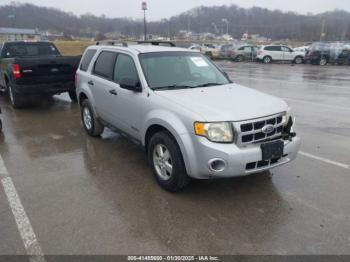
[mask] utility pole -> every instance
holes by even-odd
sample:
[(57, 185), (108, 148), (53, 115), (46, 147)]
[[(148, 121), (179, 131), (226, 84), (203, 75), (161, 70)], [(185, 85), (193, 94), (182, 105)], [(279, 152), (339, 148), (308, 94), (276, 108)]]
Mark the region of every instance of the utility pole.
[(343, 41), (347, 40), (346, 39), (348, 28), (348, 24), (346, 24), (344, 30), (342, 34), (342, 36), (341, 40)]
[(142, 4), (142, 9), (144, 13), (144, 39), (146, 42), (147, 38), (147, 28), (146, 15), (146, 11), (148, 10), (147, 6), (147, 2), (145, 1), (143, 1)]
[(320, 38), (320, 42), (322, 42), (324, 39), (326, 34), (325, 33), (325, 25), (326, 21), (324, 18), (322, 21), (322, 26)]
[(222, 22), (225, 23), (226, 23), (226, 33), (228, 36), (229, 32), (229, 23), (228, 19), (224, 18), (226, 19), (222, 19)]
[(11, 14), (9, 15), (8, 16), (8, 17), (11, 21), (11, 25), (14, 29), (15, 25), (15, 21), (16, 17), (15, 14)]

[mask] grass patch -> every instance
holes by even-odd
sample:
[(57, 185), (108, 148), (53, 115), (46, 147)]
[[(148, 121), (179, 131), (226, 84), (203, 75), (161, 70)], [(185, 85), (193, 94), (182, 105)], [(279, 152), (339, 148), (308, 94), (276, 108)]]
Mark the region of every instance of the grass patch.
[(60, 51), (62, 55), (67, 56), (75, 56), (82, 55), (85, 50), (88, 46), (96, 44), (94, 43), (96, 42), (86, 41), (55, 41), (54, 43)]

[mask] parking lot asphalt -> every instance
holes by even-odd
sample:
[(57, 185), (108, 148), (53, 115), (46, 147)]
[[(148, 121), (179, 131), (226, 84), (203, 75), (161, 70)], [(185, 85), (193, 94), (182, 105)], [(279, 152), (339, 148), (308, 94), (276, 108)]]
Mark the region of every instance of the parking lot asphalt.
[[(262, 174), (226, 180), (196, 181), (183, 192), (173, 194), (163, 191), (156, 183), (147, 165), (145, 155), (136, 145), (108, 130), (104, 132), (102, 140), (88, 137), (82, 129), (78, 105), (71, 103), (67, 95), (60, 95), (37, 106), (21, 110), (12, 109), (6, 97), (0, 97), (4, 130), (0, 138), (0, 154), (43, 253), (48, 254), (272, 254), (350, 254), (350, 103), (350, 80), (349, 67), (300, 65), (296, 66), (281, 64), (269, 65), (225, 62), (216, 62), (235, 82), (285, 99), (293, 107), (297, 121), (296, 129), (302, 140), (302, 150), (297, 160), (287, 165)], [(4, 188), (0, 186), (0, 254), (25, 254), (22, 230), (12, 213)]]

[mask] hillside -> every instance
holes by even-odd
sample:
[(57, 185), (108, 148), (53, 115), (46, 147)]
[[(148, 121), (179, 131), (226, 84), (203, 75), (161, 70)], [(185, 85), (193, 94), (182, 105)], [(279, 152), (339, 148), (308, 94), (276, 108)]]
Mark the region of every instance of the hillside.
[[(230, 6), (199, 7), (173, 17), (149, 24), (149, 33), (167, 36), (171, 36), (176, 34), (181, 30), (190, 30), (197, 33), (204, 32), (219, 33), (226, 32), (226, 27), (222, 21), (223, 17), (230, 21), (229, 29), (229, 33), (237, 38), (247, 31), (253, 34), (259, 34), (274, 39), (283, 39), (287, 38), (305, 41), (319, 40), (323, 21), (325, 22), (326, 40), (335, 40), (350, 39), (350, 13), (338, 10), (315, 15), (302, 15), (291, 12), (285, 12), (255, 7), (247, 9), (241, 8), (235, 5)], [(94, 36), (98, 34), (104, 34), (108, 32), (115, 32), (126, 35), (142, 35), (143, 26), (142, 21), (125, 18), (108, 18), (104, 16), (96, 16), (89, 14), (79, 16), (52, 8), (40, 7), (30, 4), (17, 4), (14, 6), (0, 6), (0, 27), (9, 27), (13, 26), (25, 28), (37, 28), (41, 30), (54, 30), (65, 33), (66, 35), (87, 36)], [(9, 14), (15, 14), (16, 19), (7, 18)]]

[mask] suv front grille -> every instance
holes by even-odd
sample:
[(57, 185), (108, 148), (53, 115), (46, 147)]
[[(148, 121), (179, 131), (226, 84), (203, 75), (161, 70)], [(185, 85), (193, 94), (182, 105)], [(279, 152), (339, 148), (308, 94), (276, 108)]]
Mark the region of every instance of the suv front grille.
[[(269, 140), (279, 139), (282, 135), (283, 129), (283, 124), (285, 112), (271, 116), (257, 119), (233, 123), (237, 134), (236, 141), (237, 145), (242, 146), (255, 143), (263, 142)], [(273, 125), (273, 130), (268, 133), (263, 132), (263, 128), (267, 125)]]

